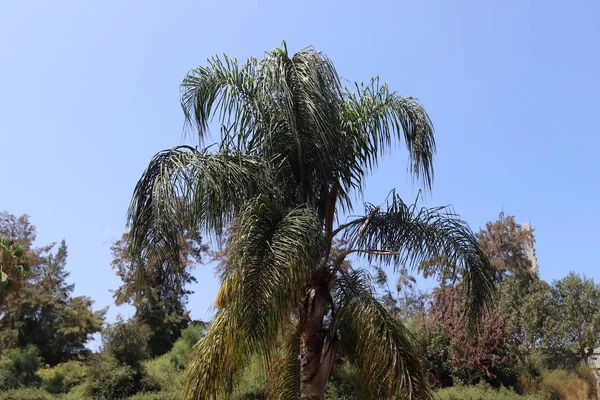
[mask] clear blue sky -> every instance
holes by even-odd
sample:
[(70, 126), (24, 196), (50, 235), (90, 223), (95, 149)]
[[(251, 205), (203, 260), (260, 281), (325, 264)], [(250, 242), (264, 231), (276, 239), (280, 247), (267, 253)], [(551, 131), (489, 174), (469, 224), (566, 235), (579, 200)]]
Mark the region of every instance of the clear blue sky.
[[(435, 187), (426, 204), (452, 204), (475, 231), (503, 209), (521, 221), (531, 221), (536, 229), (538, 259), (542, 279), (558, 279), (571, 269), (600, 279), (595, 251), (598, 247), (600, 174), (597, 154), (600, 143), (596, 118), (600, 98), (600, 4), (596, 1), (417, 1), (305, 1), (301, 2), (211, 1), (51, 1), (0, 0), (0, 165), (1, 177), (0, 209), (15, 214), (29, 213), (39, 232), (39, 244), (66, 239), (70, 251), (68, 266), (78, 294), (90, 295), (101, 306), (113, 304), (109, 290), (120, 284), (110, 267), (109, 242), (121, 236), (132, 189), (153, 154), (182, 142), (183, 116), (179, 106), (178, 86), (185, 73), (213, 54), (224, 52), (237, 57), (259, 56), (286, 40), (291, 51), (311, 44), (332, 58), (341, 76), (350, 80), (365, 80), (377, 74), (394, 89), (421, 99), (436, 126), (438, 146)], [(389, 157), (368, 183), (365, 200), (380, 203), (393, 186), (411, 200), (417, 192), (405, 178), (405, 154), (401, 149)], [(190, 304), (194, 318), (205, 318), (217, 287), (211, 268), (200, 268), (197, 273), (200, 282)], [(110, 320), (120, 311), (113, 306), (109, 314)]]

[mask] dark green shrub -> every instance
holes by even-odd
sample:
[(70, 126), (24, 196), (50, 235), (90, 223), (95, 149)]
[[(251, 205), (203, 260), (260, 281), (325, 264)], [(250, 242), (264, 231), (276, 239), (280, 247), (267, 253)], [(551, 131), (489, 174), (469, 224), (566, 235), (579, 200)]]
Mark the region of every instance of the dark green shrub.
[(28, 388), (24, 388), (20, 389), (15, 389), (4, 392), (0, 394), (0, 400), (53, 400), (56, 398), (45, 391), (40, 389)]
[(368, 398), (369, 396), (365, 388), (359, 384), (363, 381), (361, 378), (357, 368), (346, 360), (343, 360), (336, 365), (326, 389), (326, 398), (333, 400), (350, 400)]
[(96, 399), (120, 399), (131, 395), (136, 392), (139, 380), (136, 376), (137, 374), (136, 370), (130, 366), (120, 363), (112, 354), (106, 353), (101, 353), (94, 356), (90, 362), (89, 367), (89, 373), (83, 385), (85, 394)]
[(129, 398), (128, 400), (181, 400), (181, 392), (160, 391), (162, 392), (142, 392), (135, 395)]
[(48, 392), (56, 394), (61, 393), (66, 393), (74, 387), (81, 384), (84, 380), (86, 376), (86, 367), (83, 363), (76, 361), (71, 361), (59, 364), (54, 367), (42, 369), (37, 373), (42, 379), (42, 385)]
[(41, 359), (38, 351), (35, 346), (30, 345), (24, 348), (18, 349), (12, 349), (5, 351), (0, 360), (0, 390), (5, 390), (26, 387), (36, 387), (41, 383), (41, 379), (36, 373), (41, 366)]
[(148, 344), (151, 332), (148, 326), (136, 320), (131, 320), (126, 322), (120, 319), (117, 322), (107, 327), (102, 333), (103, 351), (111, 354), (121, 363), (131, 366), (135, 366), (149, 357), (149, 351)]

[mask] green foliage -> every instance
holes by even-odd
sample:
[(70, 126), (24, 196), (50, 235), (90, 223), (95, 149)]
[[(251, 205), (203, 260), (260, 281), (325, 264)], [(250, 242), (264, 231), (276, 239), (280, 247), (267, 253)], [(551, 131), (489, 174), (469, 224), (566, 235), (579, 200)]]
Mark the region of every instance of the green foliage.
[(257, 357), (252, 357), (240, 373), (240, 377), (237, 382), (234, 390), (229, 399), (230, 400), (264, 400), (266, 397), (265, 388), (266, 390), (266, 379), (267, 379), (264, 368), (261, 364), (261, 360)]
[(148, 358), (149, 354), (148, 344), (151, 333), (150, 328), (145, 324), (135, 319), (124, 321), (121, 317), (115, 323), (108, 326), (102, 332), (103, 351), (111, 355), (121, 363), (135, 367), (141, 364), (139, 363)]
[(570, 272), (567, 276), (553, 283), (550, 294), (552, 299), (551, 323), (549, 327), (548, 337), (549, 347), (554, 350), (561, 350), (558, 360), (554, 360), (555, 365), (570, 368), (574, 367), (582, 362), (586, 362), (589, 355), (588, 349), (595, 349), (600, 343), (600, 285), (596, 284), (593, 279)]
[(181, 397), (182, 391), (183, 375), (183, 371), (173, 365), (169, 359), (169, 353), (144, 363), (145, 370), (148, 376), (155, 385), (155, 391), (174, 395)]
[(4, 348), (23, 347), (29, 344), (37, 346), (45, 363), (53, 365), (72, 359), (76, 355), (86, 352), (85, 344), (93, 334), (100, 331), (107, 310), (92, 311), (93, 300), (85, 296), (73, 297), (74, 284), (67, 284), (68, 273), (66, 269), (67, 255), (67, 247), (64, 239), (53, 254), (53, 245), (36, 248), (31, 247), (35, 236), (35, 227), (30, 224), (27, 216), (17, 217), (0, 212), (0, 236), (9, 231), (15, 234), (15, 241), (21, 245), (24, 253), (22, 257), (27, 267), (27, 272), (19, 283), (18, 293), (9, 293), (6, 301), (0, 300), (3, 310), (0, 327), (0, 339)]
[(436, 399), (441, 400), (545, 400), (546, 397), (534, 395), (520, 395), (507, 388), (494, 389), (490, 386), (484, 384), (480, 384), (475, 386), (456, 386), (436, 391)]
[(346, 360), (345, 359), (340, 362), (336, 366), (328, 384), (326, 392), (326, 398), (333, 400), (360, 400), (369, 398), (369, 394), (365, 387), (360, 384), (365, 381), (361, 377), (358, 369)]
[(48, 392), (56, 394), (69, 392), (72, 388), (81, 384), (88, 374), (87, 367), (82, 362), (76, 361), (69, 361), (52, 367), (41, 369), (38, 373), (42, 380), (42, 385)]
[(83, 391), (85, 395), (97, 399), (120, 399), (134, 394), (138, 389), (138, 372), (133, 367), (120, 363), (111, 353), (100, 353), (92, 357), (89, 364), (89, 370), (91, 371), (83, 384)]
[(128, 398), (128, 400), (181, 400), (181, 392), (179, 391), (172, 392), (168, 391), (162, 391), (160, 392), (141, 392), (134, 395)]
[(170, 351), (163, 355), (143, 363), (146, 378), (142, 385), (145, 386), (145, 392), (136, 394), (134, 399), (180, 399), (182, 392), (183, 371), (185, 367), (193, 346), (203, 337), (207, 326), (201, 322), (193, 322), (187, 328), (183, 330), (181, 336), (175, 343)]
[(58, 400), (56, 397), (45, 391), (41, 389), (27, 388), (21, 389), (14, 389), (10, 390), (0, 393), (0, 400)]
[(0, 236), (0, 302), (4, 302), (6, 294), (12, 289), (16, 289), (16, 285), (24, 276), (26, 272), (26, 268), (21, 263), (25, 253), (24, 249), (18, 244), (16, 240), (5, 236)]
[(111, 247), (113, 258), (111, 266), (124, 283), (114, 292), (115, 302), (118, 306), (127, 303), (132, 305), (136, 308), (135, 319), (149, 326), (151, 330), (149, 341), (149, 352), (152, 357), (166, 353), (190, 321), (189, 316), (185, 309), (188, 295), (192, 293), (185, 286), (196, 281), (191, 274), (191, 270), (201, 259), (201, 254), (206, 250), (206, 246), (200, 244), (201, 238), (197, 230), (187, 230), (178, 238), (180, 258), (175, 263), (159, 251), (162, 245), (158, 245), (142, 259), (133, 255), (128, 249), (131, 236), (126, 232), (121, 239), (114, 243)]
[(264, 366), (260, 364), (262, 362), (259, 357), (253, 356), (239, 373), (240, 377), (237, 381), (232, 394), (229, 398), (231, 400), (262, 400), (266, 399), (266, 388), (267, 378)]
[(186, 365), (193, 346), (196, 345), (205, 334), (206, 330), (206, 324), (202, 322), (194, 322), (181, 332), (181, 336), (174, 344), (168, 355), (170, 361), (177, 369), (181, 370), (185, 369)]
[(514, 274), (505, 278), (498, 291), (497, 309), (505, 311), (506, 319), (506, 333), (513, 338), (509, 350), (513, 356), (521, 360), (521, 365), (534, 368), (538, 370), (547, 364), (543, 353), (547, 346), (548, 338), (548, 326), (550, 322), (552, 307), (552, 299), (550, 295), (551, 286), (536, 275), (522, 275)]
[(27, 387), (38, 386), (41, 382), (41, 378), (36, 374), (41, 366), (41, 360), (38, 349), (34, 346), (30, 345), (24, 348), (11, 349), (4, 352), (0, 360), (0, 390), (5, 390), (23, 387)]

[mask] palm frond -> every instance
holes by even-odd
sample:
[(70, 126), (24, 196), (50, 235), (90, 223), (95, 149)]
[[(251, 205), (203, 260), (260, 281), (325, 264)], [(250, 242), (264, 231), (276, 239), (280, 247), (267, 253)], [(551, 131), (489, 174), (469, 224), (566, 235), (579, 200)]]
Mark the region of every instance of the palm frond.
[(319, 218), (313, 210), (303, 207), (294, 209), (286, 213), (280, 209), (277, 202), (261, 195), (243, 211), (231, 230), (229, 245), (231, 252), (223, 275), (226, 288), (221, 297), (221, 304), (233, 313), (240, 322), (240, 329), (244, 331), (250, 346), (253, 350), (268, 357), (280, 331), (297, 305), (297, 300), (317, 265), (322, 254), (324, 241)]
[(294, 180), (301, 189), (300, 200), (309, 204), (317, 203), (339, 178), (339, 155), (340, 143), (344, 143), (340, 128), (341, 102), (342, 98), (340, 81), (334, 66), (327, 57), (311, 48), (306, 48), (290, 58), (285, 50), (277, 49), (267, 54), (261, 65), (262, 78), (260, 85), (262, 97), (271, 99), (274, 113), (278, 118), (280, 129), (266, 133), (264, 153), (273, 159), (275, 163), (281, 162), (287, 165)]
[(150, 252), (163, 252), (164, 256), (179, 261), (180, 239), (182, 232), (200, 227), (206, 232), (220, 234), (225, 226), (231, 222), (235, 214), (245, 203), (248, 199), (255, 197), (257, 193), (268, 193), (274, 189), (269, 183), (270, 172), (267, 164), (260, 159), (228, 151), (211, 154), (207, 150), (199, 151), (189, 146), (183, 146), (158, 153), (152, 160), (136, 186), (128, 214), (128, 221), (131, 225), (131, 252), (145, 258)]
[(347, 354), (351, 355), (362, 376), (371, 394), (370, 398), (405, 399), (426, 399), (431, 397), (418, 353), (411, 334), (401, 321), (393, 317), (380, 303), (376, 297), (368, 276), (365, 271), (350, 270), (341, 272), (334, 289), (335, 300), (338, 305), (337, 327), (341, 347)]
[(268, 370), (267, 391), (267, 398), (270, 400), (296, 400), (300, 399), (299, 389), (300, 387), (300, 365), (298, 361), (299, 347), (299, 337), (294, 328), (288, 330), (283, 336), (282, 342), (275, 356), (271, 362)]
[(462, 277), (468, 301), (469, 316), (476, 319), (479, 315), (482, 308), (490, 304), (494, 291), (495, 274), (487, 258), (481, 249), (477, 239), (466, 223), (459, 218), (451, 209), (444, 207), (429, 209), (405, 204), (399, 196), (394, 195), (386, 210), (371, 205), (367, 206), (367, 216), (347, 225), (343, 237), (352, 243), (352, 251), (366, 256), (370, 261), (418, 268), (421, 262), (442, 256), (446, 261), (444, 268), (451, 268), (454, 275)]
[[(213, 111), (218, 110), (218, 120), (223, 125), (234, 132), (238, 140), (238, 149), (243, 151), (245, 146), (244, 138), (250, 137), (257, 130), (261, 109), (255, 105), (257, 93), (257, 85), (260, 77), (258, 69), (259, 65), (257, 59), (251, 58), (244, 64), (240, 66), (237, 59), (223, 55), (223, 58), (216, 56), (208, 59), (208, 65), (204, 67), (199, 67), (189, 72), (184, 79), (181, 85), (181, 103), (188, 123), (196, 125), (200, 140), (204, 138), (207, 132), (209, 123), (213, 117)], [(223, 142), (230, 144), (228, 138), (222, 138)]]
[(224, 398), (233, 389), (235, 376), (245, 350), (243, 336), (236, 328), (235, 320), (226, 309), (219, 310), (210, 324), (206, 334), (194, 347), (190, 356), (186, 372), (183, 399), (188, 400), (204, 399), (209, 400), (216, 400)]
[(364, 139), (363, 155), (365, 163), (363, 173), (367, 173), (377, 165), (379, 157), (387, 152), (394, 140), (404, 140), (409, 153), (410, 165), (410, 171), (414, 177), (423, 179), (426, 187), (430, 188), (433, 182), (433, 157), (435, 150), (434, 128), (429, 116), (417, 99), (410, 97), (405, 97), (395, 92), (391, 92), (386, 84), (380, 84), (378, 78), (372, 78), (368, 84), (356, 84), (355, 92), (348, 90), (345, 96), (344, 111), (344, 125), (346, 130), (354, 132)]
[[(276, 201), (260, 195), (241, 211), (230, 231), (229, 244), (229, 256), (223, 274), (223, 284), (218, 296), (218, 322), (211, 324), (208, 333), (192, 356), (193, 362), (188, 373), (188, 390), (189, 398), (209, 398), (219, 393), (214, 385), (227, 385), (228, 380), (215, 382), (209, 377), (226, 374), (232, 380), (241, 365), (236, 353), (256, 354), (268, 364), (274, 355), (279, 336), (287, 324), (300, 295), (322, 254), (324, 240), (319, 219), (314, 210), (304, 207), (285, 212)], [(226, 356), (223, 367), (217, 367), (211, 364)], [(212, 340), (216, 343), (203, 343)]]

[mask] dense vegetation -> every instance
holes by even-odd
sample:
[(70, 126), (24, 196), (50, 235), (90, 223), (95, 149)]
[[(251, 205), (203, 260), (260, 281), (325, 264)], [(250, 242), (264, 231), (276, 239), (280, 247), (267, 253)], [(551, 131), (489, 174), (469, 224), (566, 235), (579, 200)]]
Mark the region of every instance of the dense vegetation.
[[(291, 399), (527, 399), (598, 399), (595, 373), (588, 365), (593, 350), (600, 345), (600, 287), (593, 279), (571, 272), (553, 283), (542, 280), (526, 250), (535, 246), (534, 232), (518, 225), (513, 217), (502, 214), (476, 234), (449, 208), (427, 208), (406, 204), (394, 190), (380, 205), (365, 205), (364, 215), (346, 219), (365, 185), (365, 178), (393, 142), (406, 143), (410, 174), (432, 188), (433, 128), (424, 108), (415, 99), (399, 95), (375, 79), (349, 90), (342, 86), (332, 63), (322, 54), (308, 48), (290, 58), (285, 47), (240, 65), (236, 59), (214, 57), (186, 77), (182, 86), (182, 103), (188, 121), (204, 140), (213, 113), (222, 125), (220, 144), (202, 150), (185, 146), (157, 153), (136, 187), (130, 213), (130, 231), (112, 245), (112, 267), (123, 283), (113, 291), (116, 305), (131, 304), (136, 310), (132, 319), (105, 322), (106, 309), (95, 310), (91, 298), (73, 295), (74, 284), (69, 283), (67, 242), (37, 246), (36, 230), (27, 217), (0, 213), (0, 400), (5, 399)], [(208, 255), (217, 261), (221, 282), (212, 322), (192, 321), (186, 308), (195, 265)], [(429, 292), (420, 292), (416, 274), (434, 278), (438, 284)], [(216, 236), (223, 248), (209, 250), (200, 234)], [(97, 352), (85, 347), (96, 333), (102, 340)]]
[[(585, 366), (592, 349), (600, 345), (600, 318), (597, 303), (600, 298), (600, 286), (591, 279), (571, 272), (558, 281), (547, 283), (536, 273), (529, 272), (529, 260), (520, 254), (498, 250), (495, 246), (518, 246), (525, 240), (534, 241), (531, 231), (519, 231), (514, 219), (501, 214), (498, 220), (490, 224), (478, 234), (481, 242), (492, 241), (485, 248), (489, 257), (503, 263), (494, 307), (483, 315), (480, 330), (471, 330), (465, 323), (465, 312), (461, 294), (451, 276), (440, 276), (438, 286), (429, 293), (418, 291), (415, 279), (405, 269), (390, 275), (384, 268), (372, 267), (372, 281), (379, 299), (395, 318), (401, 319), (426, 357), (424, 368), (429, 383), (441, 400), (460, 399), (596, 399), (596, 379), (593, 371)], [(0, 399), (180, 399), (183, 393), (184, 373), (193, 345), (206, 335), (207, 324), (189, 321), (168, 351), (158, 357), (152, 354), (153, 329), (135, 315), (131, 320), (102, 325), (100, 352), (86, 350), (81, 334), (65, 336), (65, 329), (54, 328), (39, 332), (46, 341), (25, 340), (3, 344), (0, 368)], [(16, 217), (3, 212), (1, 235), (15, 235), (24, 250), (15, 258), (24, 268), (24, 282), (7, 290), (7, 298), (34, 299), (45, 296), (50, 300), (59, 288), (72, 288), (63, 269), (52, 291), (46, 286), (27, 285), (27, 279), (33, 281), (37, 268), (65, 267), (66, 253), (64, 242), (53, 254), (50, 246), (36, 248), (22, 237), (35, 238), (35, 229), (26, 216)], [(344, 354), (337, 359), (326, 389), (326, 398), (335, 400), (371, 398), (349, 356)], [(90, 314), (100, 319), (104, 310), (73, 314), (67, 320), (61, 312), (72, 302), (68, 296), (62, 301), (47, 301), (40, 314), (34, 306), (22, 321), (39, 317), (39, 322), (51, 318), (51, 327), (62, 326), (69, 320), (69, 332), (96, 332), (101, 329), (96, 324), (90, 325)], [(240, 378), (229, 399), (266, 399), (268, 380), (259, 358), (251, 357), (240, 373)], [(9, 311), (22, 312), (21, 307), (8, 308), (0, 328), (1, 337), (20, 337), (14, 334)], [(421, 269), (427, 275), (428, 264), (423, 262)], [(26, 304), (37, 305), (32, 299)], [(24, 325), (14, 325), (25, 331)]]

